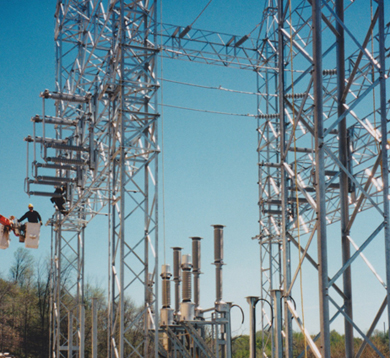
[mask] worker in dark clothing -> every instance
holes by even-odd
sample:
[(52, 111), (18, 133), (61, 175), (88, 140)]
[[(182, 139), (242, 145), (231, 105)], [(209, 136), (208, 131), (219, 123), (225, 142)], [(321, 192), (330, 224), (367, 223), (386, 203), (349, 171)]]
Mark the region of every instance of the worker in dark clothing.
[(40, 215), (37, 211), (33, 210), (33, 206), (34, 205), (30, 204), (28, 206), (29, 211), (28, 211), (17, 221), (21, 222), (25, 219), (32, 223), (36, 223), (40, 222), (41, 226), (42, 224), (42, 220)]
[[(33, 210), (33, 205), (29, 203), (28, 207), (29, 211), (28, 211), (17, 221), (21, 222), (26, 219), (31, 223), (37, 223), (39, 222), (42, 226), (42, 220), (40, 215), (37, 211)], [(22, 224), (20, 228), (20, 232), (21, 231), (19, 240), (20, 242), (24, 242), (25, 241), (25, 237), (26, 225)]]
[(64, 215), (65, 215), (69, 212), (64, 208), (65, 200), (64, 195), (66, 191), (66, 189), (64, 186), (61, 186), (57, 187), (54, 193), (54, 194), (58, 194), (61, 196), (53, 196), (50, 200), (51, 202), (55, 204), (58, 210)]

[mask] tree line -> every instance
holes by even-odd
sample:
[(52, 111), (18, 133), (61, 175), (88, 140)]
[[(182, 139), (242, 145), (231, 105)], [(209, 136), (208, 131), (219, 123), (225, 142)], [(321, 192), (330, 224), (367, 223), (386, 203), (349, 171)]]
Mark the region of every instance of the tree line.
[[(29, 251), (20, 247), (15, 253), (14, 261), (10, 267), (9, 272), (0, 277), (0, 353), (8, 352), (18, 358), (50, 358), (50, 286), (51, 280), (50, 259), (35, 262)], [(107, 358), (107, 334), (108, 330), (107, 303), (105, 289), (86, 283), (84, 293), (85, 319), (85, 358), (92, 357), (92, 298), (96, 299), (97, 308), (98, 344), (98, 358)], [(128, 297), (124, 302), (125, 310), (125, 319), (132, 320), (139, 313), (140, 309), (136, 307)], [(142, 325), (127, 333), (126, 339), (136, 346), (143, 338)], [(63, 295), (63, 300), (67, 299), (66, 295)], [(62, 324), (68, 324), (65, 320)]]
[[(51, 278), (50, 259), (35, 262), (29, 251), (20, 247), (15, 253), (14, 261), (5, 277), (0, 277), (0, 353), (8, 352), (18, 358), (50, 358), (50, 284)], [(87, 283), (85, 289), (85, 358), (91, 357), (92, 323), (92, 298), (96, 298), (98, 317), (98, 358), (107, 358), (107, 331), (108, 324), (106, 295), (103, 289)], [(232, 338), (232, 358), (249, 358), (249, 336), (241, 335)], [(375, 331), (371, 339), (374, 344), (384, 357), (390, 357), (389, 342), (389, 332)], [(345, 358), (344, 336), (335, 331), (331, 331), (331, 358)], [(263, 338), (270, 335), (257, 332), (256, 341), (257, 357), (272, 356), (271, 341)], [(300, 356), (304, 349), (306, 343), (302, 333), (294, 332), (293, 337), (293, 345), (294, 357)], [(128, 333), (127, 340), (136, 346), (143, 338), (143, 328), (141, 324)], [(135, 307), (131, 300), (127, 299), (125, 303), (126, 318), (130, 320), (139, 313), (140, 308)], [(371, 347), (367, 345), (361, 357), (373, 358), (381, 356)], [(362, 343), (362, 338), (354, 338), (355, 354), (359, 349)], [(315, 357), (309, 349), (307, 353), (308, 358)]]

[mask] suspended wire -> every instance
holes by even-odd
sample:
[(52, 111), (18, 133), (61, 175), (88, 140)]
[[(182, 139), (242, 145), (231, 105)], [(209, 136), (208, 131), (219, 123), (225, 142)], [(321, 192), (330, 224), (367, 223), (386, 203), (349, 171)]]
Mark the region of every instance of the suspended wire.
[(159, 78), (160, 81), (168, 82), (183, 85), (200, 88), (206, 89), (217, 90), (225, 91), (234, 93), (238, 93), (251, 95), (262, 96), (275, 97), (278, 95), (274, 94), (269, 94), (257, 92), (252, 92), (235, 90), (222, 87), (222, 86), (217, 87), (213, 86), (208, 86), (195, 84), (184, 82), (176, 81), (163, 78)]
[(247, 36), (250, 37), (250, 36), (261, 24), (261, 22), (259, 23), (249, 32)]
[[(297, 219), (298, 248), (299, 256), (299, 262), (301, 266), (299, 270), (300, 278), (300, 292), (301, 300), (302, 320), (303, 332), (305, 329), (304, 300), (303, 297), (303, 261), (301, 261), (301, 253), (300, 230), (300, 221), (298, 181), (297, 155), (296, 136), (296, 128), (295, 121), (299, 119), (295, 117), (294, 90), (294, 79), (293, 75), (294, 71), (293, 64), (293, 45), (292, 36), (293, 38), (292, 29), (292, 7), (291, 0), (289, 0), (290, 39), (291, 75), (292, 106), (293, 109), (292, 114), (294, 126), (293, 127), (294, 144), (295, 180), (296, 211)], [(307, 358), (307, 341), (306, 336), (307, 335), (303, 334), (304, 338), (304, 354), (305, 358)]]
[[(164, 265), (166, 265), (166, 237), (165, 214), (165, 170), (164, 153), (165, 155), (164, 146), (164, 107), (163, 86), (162, 82), (160, 86), (161, 100), (161, 147), (162, 169), (162, 201), (163, 223), (163, 249)], [(163, 20), (163, 14), (162, 1), (160, 1), (160, 33), (161, 49), (163, 45), (162, 29)], [(160, 60), (161, 66), (161, 78), (163, 78), (163, 56), (161, 50), (160, 56), (161, 56)]]
[(200, 13), (195, 19), (189, 26), (190, 27), (192, 27), (194, 24), (199, 18), (207, 8), (210, 4), (213, 1), (211, 0), (208, 3)]
[(252, 114), (246, 114), (232, 113), (216, 111), (208, 110), (204, 110), (193, 108), (179, 106), (164, 104), (160, 104), (161, 107), (167, 107), (185, 110), (200, 112), (216, 114), (228, 115), (231, 116), (250, 117), (256, 118), (257, 116), (258, 115)]

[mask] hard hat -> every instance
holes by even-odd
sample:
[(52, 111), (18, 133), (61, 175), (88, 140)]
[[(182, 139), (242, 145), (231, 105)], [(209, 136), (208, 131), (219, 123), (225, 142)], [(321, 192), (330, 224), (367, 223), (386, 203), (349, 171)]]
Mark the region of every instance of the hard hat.
[(33, 204), (30, 203), (28, 206), (28, 208), (33, 208)]

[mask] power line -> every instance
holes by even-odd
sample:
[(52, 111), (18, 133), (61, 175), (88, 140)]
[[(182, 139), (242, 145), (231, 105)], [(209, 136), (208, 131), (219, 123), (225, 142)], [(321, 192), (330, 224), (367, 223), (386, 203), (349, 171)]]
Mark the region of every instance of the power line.
[(275, 97), (278, 95), (274, 94), (267, 94), (258, 92), (254, 92), (242, 91), (231, 89), (225, 88), (221, 86), (217, 87), (213, 86), (208, 86), (195, 84), (177, 81), (167, 79), (163, 78), (159, 78), (159, 80), (172, 83), (189, 86), (207, 89), (216, 90), (226, 91), (228, 92), (245, 94), (261, 96)]
[(183, 38), (184, 36), (188, 34), (188, 33), (191, 29), (193, 25), (199, 18), (210, 4), (213, 1), (211, 0), (208, 3), (200, 13), (191, 24), (186, 27), (179, 35), (179, 38)]
[(256, 118), (257, 116), (258, 115), (252, 114), (246, 114), (232, 113), (216, 111), (209, 110), (205, 110), (193, 108), (177, 106), (165, 104), (158, 104), (162, 107), (167, 107), (185, 110), (208, 113), (217, 114), (228, 115), (232, 116), (249, 117)]
[(210, 4), (212, 1), (213, 0), (210, 0), (208, 3), (200, 13), (191, 24), (190, 26), (191, 28), (194, 24), (199, 18), (207, 8)]

